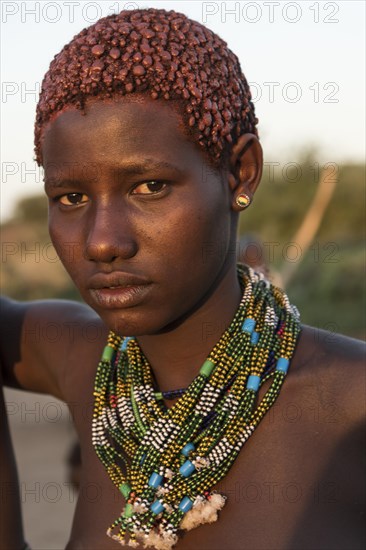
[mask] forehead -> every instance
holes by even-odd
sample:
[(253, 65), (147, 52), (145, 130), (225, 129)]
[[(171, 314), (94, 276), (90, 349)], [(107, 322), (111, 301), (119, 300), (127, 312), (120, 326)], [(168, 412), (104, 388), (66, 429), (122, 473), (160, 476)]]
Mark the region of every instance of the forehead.
[(184, 159), (198, 155), (203, 163), (203, 157), (198, 145), (193, 142), (186, 133), (183, 120), (176, 107), (166, 101), (152, 100), (148, 98), (137, 97), (132, 100), (123, 98), (116, 100), (97, 100), (89, 101), (84, 112), (73, 107), (68, 108), (51, 121), (45, 129), (42, 148), (45, 168), (48, 162), (66, 162), (75, 158), (92, 158), (94, 162), (111, 163), (122, 156), (129, 157), (145, 155), (149, 157), (164, 157), (176, 160), (180, 157)]

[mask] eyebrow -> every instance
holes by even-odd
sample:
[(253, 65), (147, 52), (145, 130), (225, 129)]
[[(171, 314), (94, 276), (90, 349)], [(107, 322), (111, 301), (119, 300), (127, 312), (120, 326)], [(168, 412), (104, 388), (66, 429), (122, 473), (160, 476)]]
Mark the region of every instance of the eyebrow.
[(166, 161), (157, 161), (153, 159), (144, 159), (144, 161), (139, 163), (134, 163), (130, 165), (125, 165), (116, 171), (121, 171), (121, 174), (125, 172), (131, 174), (142, 174), (151, 169), (157, 169), (166, 168), (180, 174), (184, 175), (186, 172), (174, 165)]
[[(117, 177), (124, 176), (142, 175), (150, 171), (162, 169), (167, 169), (181, 177), (186, 176), (187, 172), (177, 167), (177, 166), (166, 161), (157, 161), (152, 158), (147, 158), (142, 161), (127, 163), (122, 165), (118, 165), (113, 169)], [(45, 174), (44, 181), (44, 185), (50, 187), (56, 188), (61, 187), (67, 187), (71, 185), (76, 185), (81, 182), (76, 178), (74, 179), (67, 177), (63, 178), (62, 175), (54, 178), (52, 177), (48, 179)], [(83, 168), (87, 165), (85, 164)]]
[[(187, 172), (166, 161), (157, 161), (152, 158), (147, 158), (142, 161), (128, 163), (121, 165), (117, 165), (114, 169), (116, 176), (137, 176), (145, 174), (155, 170), (168, 169), (179, 177), (186, 176)], [(47, 178), (46, 171), (47, 167), (45, 167), (44, 184), (45, 187), (50, 187), (54, 188), (63, 187), (72, 187), (83, 182), (77, 178), (74, 179), (65, 174), (65, 178), (60, 174), (53, 177)], [(55, 168), (54, 163), (51, 167)], [(66, 169), (70, 169), (69, 165)], [(86, 165), (82, 167), (85, 168)]]

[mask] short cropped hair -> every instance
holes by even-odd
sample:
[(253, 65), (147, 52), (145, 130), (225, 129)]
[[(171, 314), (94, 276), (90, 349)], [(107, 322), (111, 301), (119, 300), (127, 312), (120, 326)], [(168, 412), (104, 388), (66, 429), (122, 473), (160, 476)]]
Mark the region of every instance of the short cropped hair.
[(175, 100), (174, 104), (178, 103), (187, 135), (202, 148), (215, 167), (222, 167), (227, 159), (227, 153), (241, 134), (249, 132), (257, 135), (255, 113), (248, 84), (237, 57), (220, 37), (199, 23), (178, 12), (152, 8), (148, 9), (128, 10), (101, 19), (75, 36), (52, 61), (43, 81), (37, 109), (35, 127), (35, 155), (39, 166), (43, 163), (41, 148), (44, 127), (69, 105), (84, 110), (89, 98), (116, 98), (133, 94), (148, 94), (152, 99)]

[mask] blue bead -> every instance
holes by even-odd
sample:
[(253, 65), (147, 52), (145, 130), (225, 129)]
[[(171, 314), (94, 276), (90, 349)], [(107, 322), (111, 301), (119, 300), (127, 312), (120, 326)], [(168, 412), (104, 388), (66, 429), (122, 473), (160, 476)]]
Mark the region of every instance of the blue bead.
[(289, 365), (289, 361), (287, 358), (281, 357), (277, 360), (276, 366), (276, 370), (280, 371), (286, 374), (288, 370)]
[(253, 331), (256, 325), (256, 321), (254, 319), (250, 318), (246, 318), (243, 323), (242, 326), (242, 331), (251, 334)]
[(146, 458), (146, 454), (144, 453), (141, 458), (140, 460), (140, 464), (141, 466), (144, 462)]
[(180, 510), (185, 513), (189, 511), (192, 508), (193, 504), (193, 503), (189, 497), (185, 496), (181, 501), (178, 507), (179, 507)]
[(252, 334), (251, 339), (251, 343), (253, 344), (257, 344), (258, 340), (259, 342), (259, 338), (260, 334), (259, 333), (254, 331)]
[(156, 488), (160, 486), (163, 479), (163, 476), (162, 476), (155, 472), (153, 472), (150, 477), (148, 483), (149, 486)]
[(250, 389), (256, 391), (258, 390), (260, 382), (260, 377), (256, 375), (250, 375), (248, 378), (246, 386), (247, 389)]
[(122, 350), (120, 351), (125, 351), (127, 348), (127, 346), (129, 342), (132, 338), (133, 337), (126, 337), (123, 342), (120, 349)]
[(164, 510), (164, 507), (160, 500), (157, 500), (151, 504), (150, 509), (156, 516)]
[(191, 443), (188, 443), (182, 448), (181, 453), (182, 454), (186, 457), (188, 457), (189, 453), (195, 449), (195, 448), (194, 444), (190, 442)]
[(195, 471), (195, 467), (193, 463), (190, 461), (188, 460), (184, 462), (184, 464), (180, 467), (179, 471), (183, 477), (188, 477)]

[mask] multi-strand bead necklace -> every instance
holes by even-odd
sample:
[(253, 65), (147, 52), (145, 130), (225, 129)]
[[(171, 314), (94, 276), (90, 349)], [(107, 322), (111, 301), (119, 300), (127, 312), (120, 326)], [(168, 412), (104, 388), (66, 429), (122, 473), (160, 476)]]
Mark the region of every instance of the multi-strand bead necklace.
[[(92, 434), (93, 444), (112, 481), (120, 490), (126, 501), (122, 514), (107, 530), (107, 534), (124, 545), (135, 546), (139, 543), (162, 550), (168, 550), (177, 542), (180, 529), (191, 529), (203, 523), (215, 521), (227, 498), (212, 490), (216, 483), (227, 474), (243, 446), (278, 396), (293, 354), (300, 328), (298, 312), (290, 303), (286, 294), (249, 268), (238, 265), (238, 273), (243, 295), (238, 309), (230, 325), (212, 350), (193, 381), (170, 409), (165, 406), (163, 394), (157, 390), (151, 368), (134, 337), (123, 338), (111, 333), (97, 370), (94, 395), (95, 401)], [(265, 381), (272, 381), (259, 402), (258, 390)]]

